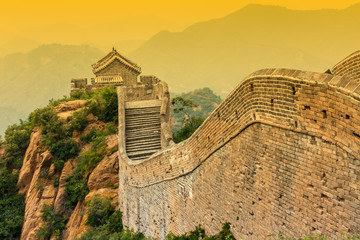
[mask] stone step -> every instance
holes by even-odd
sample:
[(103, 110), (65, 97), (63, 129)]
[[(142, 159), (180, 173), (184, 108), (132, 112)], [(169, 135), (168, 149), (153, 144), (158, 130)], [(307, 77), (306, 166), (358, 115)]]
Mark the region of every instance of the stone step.
[(126, 134), (126, 140), (135, 139), (135, 138), (138, 139), (145, 138), (143, 139), (154, 138), (160, 138), (161, 135), (160, 132), (150, 131), (152, 132), (144, 132), (134, 133)]
[(158, 118), (160, 117), (160, 113), (158, 112), (154, 112), (156, 113), (142, 114), (128, 114), (124, 115), (126, 116), (125, 120), (143, 119), (148, 118)]
[(139, 152), (142, 151), (152, 151), (150, 150), (156, 151), (161, 150), (161, 146), (157, 145), (153, 146), (135, 146), (130, 148), (126, 148), (126, 152), (129, 153)]
[(160, 118), (156, 118), (158, 119), (139, 119), (129, 120), (125, 121), (125, 126), (131, 125), (134, 124), (152, 123), (156, 124), (160, 124)]
[(148, 114), (159, 114), (160, 112), (160, 108), (152, 109), (144, 108), (146, 109), (125, 109), (125, 114), (127, 115), (131, 115)]
[(161, 145), (160, 138), (149, 138), (151, 139), (146, 139), (131, 141), (126, 141), (126, 147), (145, 146), (143, 145), (156, 145), (160, 146)]
[(136, 115), (132, 116), (126, 115), (126, 117), (125, 121), (130, 120), (145, 119), (155, 119), (160, 118), (160, 116), (157, 112), (156, 114), (148, 114)]
[(142, 160), (147, 158), (151, 155), (139, 155), (141, 156), (132, 157), (131, 160), (137, 161), (138, 160)]
[(158, 137), (154, 138), (142, 139), (136, 140), (126, 141), (126, 146), (129, 147), (127, 146), (131, 147), (139, 145), (154, 144), (160, 145), (160, 138)]
[(155, 137), (160, 136), (160, 130), (158, 129), (150, 129), (152, 130), (137, 131), (139, 132), (135, 131), (129, 132), (125, 132), (125, 137), (126, 139), (130, 139), (134, 137), (138, 138), (141, 137), (151, 137), (151, 136)]
[(160, 118), (158, 117), (156, 118), (145, 118), (139, 119), (141, 118), (129, 119), (125, 120), (125, 123), (128, 124), (136, 123), (141, 122), (160, 122)]
[(138, 128), (129, 129), (125, 132), (125, 136), (137, 134), (144, 134), (142, 135), (151, 134), (160, 134), (161, 130), (160, 131), (160, 127), (148, 127), (142, 128), (138, 127)]
[(140, 123), (133, 122), (126, 125), (126, 128), (129, 129), (137, 127), (140, 128), (150, 126), (155, 126), (160, 127), (160, 121), (154, 122), (146, 121), (148, 122), (142, 122), (144, 123), (138, 122)]
[(127, 153), (128, 157), (135, 157), (139, 155), (150, 155), (158, 151), (150, 150), (145, 150), (143, 151), (139, 151), (135, 152)]
[(142, 129), (148, 127), (158, 127), (160, 130), (160, 123), (156, 124), (151, 123), (147, 123), (145, 124), (140, 125), (142, 124), (140, 124), (136, 125), (138, 124), (134, 124), (128, 125), (126, 126), (126, 130), (130, 129), (129, 130), (136, 128)]
[(148, 135), (144, 136), (131, 136), (127, 138), (126, 139), (126, 143), (132, 144), (136, 144), (136, 142), (142, 143), (143, 142), (160, 142), (161, 137), (159, 136), (161, 135)]

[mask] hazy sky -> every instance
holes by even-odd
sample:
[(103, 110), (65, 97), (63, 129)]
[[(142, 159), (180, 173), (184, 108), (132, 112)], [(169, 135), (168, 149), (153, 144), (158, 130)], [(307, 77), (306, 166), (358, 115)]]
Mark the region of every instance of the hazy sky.
[(13, 0), (11, 1), (2, 1), (0, 12), (0, 19), (3, 26), (2, 27), (10, 31), (15, 31), (39, 25), (46, 25), (58, 23), (73, 23), (77, 25), (90, 25), (100, 22), (115, 21), (136, 16), (151, 16), (174, 22), (174, 31), (195, 22), (224, 16), (250, 3), (256, 3), (285, 6), (292, 9), (300, 9), (345, 8), (360, 1), (358, 0), (344, 0), (340, 1), (320, 0), (226, 0), (221, 1), (217, 0), (131, 0), (127, 1), (121, 0), (114, 1), (114, 0), (54, 0)]
[[(11, 1), (2, 1), (0, 12), (0, 45), (19, 37), (29, 39), (39, 43), (51, 43), (55, 42), (73, 44), (89, 43), (99, 47), (120, 44), (133, 48), (161, 30), (180, 31), (196, 22), (222, 17), (231, 13), (251, 3), (258, 3), (266, 5), (279, 5), (294, 9), (345, 8), (360, 1), (360, 0), (344, 0), (340, 1), (318, 0), (201, 0), (131, 0), (127, 1), (121, 0), (95, 0), (13, 0)], [(3, 48), (11, 48), (15, 43), (10, 46), (3, 46)], [(19, 46), (26, 43), (18, 42)]]

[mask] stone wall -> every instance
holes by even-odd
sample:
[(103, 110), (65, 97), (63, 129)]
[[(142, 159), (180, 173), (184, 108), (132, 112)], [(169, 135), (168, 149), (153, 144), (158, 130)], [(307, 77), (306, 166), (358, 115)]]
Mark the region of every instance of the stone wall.
[(357, 51), (335, 65), (332, 70), (332, 73), (336, 75), (345, 76), (351, 79), (360, 79), (360, 51)]
[[(219, 231), (223, 222), (228, 221), (232, 224), (232, 230), (236, 238), (263, 239), (267, 234), (283, 232), (290, 236), (298, 237), (307, 234), (322, 233), (334, 237), (341, 233), (360, 231), (360, 188), (359, 183), (360, 159), (360, 133), (359, 129), (360, 117), (360, 87), (356, 80), (338, 76), (284, 69), (265, 69), (254, 73), (242, 81), (194, 134), (191, 138), (179, 144), (171, 146), (147, 159), (135, 162), (123, 156), (119, 145), (119, 196), (123, 203), (120, 207), (124, 214), (124, 224), (149, 236), (163, 239), (169, 231), (180, 234), (191, 230), (200, 223), (210, 235)], [(123, 139), (123, 135), (119, 133), (119, 144)]]

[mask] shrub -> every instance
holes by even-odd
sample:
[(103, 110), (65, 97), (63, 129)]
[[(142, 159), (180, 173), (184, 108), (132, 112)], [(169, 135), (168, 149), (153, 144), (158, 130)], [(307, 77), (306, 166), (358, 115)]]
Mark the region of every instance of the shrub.
[(87, 212), (88, 216), (86, 224), (87, 224), (94, 227), (100, 226), (105, 224), (110, 217), (114, 212), (110, 199), (106, 198), (101, 198), (98, 196), (94, 196), (91, 200)]
[(109, 122), (105, 124), (105, 136), (109, 135), (116, 134), (117, 130), (117, 127), (115, 123), (113, 122)]
[(48, 205), (45, 204), (41, 210), (42, 214), (42, 218), (43, 224), (40, 228), (36, 234), (37, 237), (41, 239), (50, 239), (50, 238), (54, 233), (56, 238), (57, 239), (61, 239), (61, 232), (65, 227), (66, 223), (68, 219), (66, 215), (60, 213), (56, 213), (53, 208), (52, 206)]
[(116, 210), (109, 218), (107, 221), (108, 229), (111, 233), (117, 232), (121, 232), (123, 230), (122, 217), (122, 213), (118, 210)]
[(79, 91), (76, 91), (72, 93), (71, 93), (70, 97), (73, 99), (82, 99), (84, 100), (92, 98), (93, 94), (94, 96), (94, 91), (83, 91), (77, 90)]
[(90, 149), (91, 150), (86, 150), (79, 156), (78, 160), (77, 171), (81, 172), (83, 174), (89, 173), (96, 167), (99, 162), (103, 159), (104, 155), (96, 151), (94, 151)]
[(118, 101), (117, 97), (116, 88), (114, 87), (104, 87), (94, 92), (93, 100), (89, 102), (88, 107), (88, 111), (98, 117), (99, 120), (106, 122), (113, 122), (117, 123), (118, 119)]
[(88, 192), (87, 184), (86, 183), (87, 177), (104, 157), (106, 152), (105, 139), (103, 135), (97, 136), (97, 132), (92, 138), (92, 145), (91, 149), (86, 150), (78, 157), (78, 161), (77, 166), (75, 172), (66, 179), (66, 186), (65, 191), (67, 195), (67, 208), (74, 208), (78, 201), (82, 201), (84, 199)]
[(6, 156), (4, 160), (1, 165), (6, 167), (9, 169), (17, 169), (21, 168), (24, 155), (28, 146), (30, 142), (30, 136), (32, 129), (28, 122), (25, 123), (21, 121), (19, 125), (15, 124), (8, 127), (5, 133), (4, 147), (6, 152)]
[(74, 173), (70, 175), (65, 179), (66, 183), (65, 189), (66, 197), (66, 207), (70, 209), (73, 209), (79, 201), (82, 201), (88, 193), (89, 191), (87, 185), (87, 181), (83, 174), (82, 175), (79, 171), (75, 171)]
[(227, 222), (223, 224), (222, 229), (218, 234), (211, 236), (210, 237), (206, 236), (205, 231), (201, 226), (202, 225), (197, 226), (194, 230), (179, 236), (174, 235), (173, 233), (169, 233), (166, 237), (166, 240), (198, 240), (202, 239), (207, 240), (235, 240), (235, 239), (230, 230), (230, 223)]
[(60, 159), (65, 161), (71, 158), (76, 157), (79, 151), (79, 150), (74, 140), (70, 138), (63, 140), (61, 140), (51, 146), (50, 152), (58, 159)]
[(56, 176), (53, 180), (53, 185), (54, 187), (58, 187), (59, 185), (59, 178), (57, 177)]
[(191, 117), (189, 120), (185, 121), (185, 123), (183, 127), (179, 130), (173, 133), (173, 139), (175, 143), (178, 143), (190, 137), (203, 122), (204, 122), (205, 118), (201, 117)]
[(65, 161), (61, 159), (56, 159), (58, 158), (54, 159), (53, 164), (54, 162), (54, 166), (55, 172), (60, 173), (62, 170), (64, 166)]
[(15, 175), (10, 173), (5, 167), (0, 170), (0, 225), (0, 239), (13, 239), (20, 238), (25, 207), (24, 198), (23, 196), (18, 194), (18, 188), (16, 184), (18, 177)]
[(80, 140), (86, 143), (89, 143), (93, 141), (97, 137), (101, 135), (102, 133), (102, 131), (100, 130), (96, 130), (94, 127), (89, 133), (85, 135), (81, 135), (80, 138)]
[(78, 111), (73, 114), (73, 117), (71, 121), (70, 120), (72, 129), (74, 129), (78, 131), (83, 131), (86, 126), (88, 122), (87, 113), (85, 109), (81, 109), (83, 110)]
[(42, 127), (42, 133), (41, 131), (43, 143), (46, 147), (51, 150), (54, 146), (56, 144), (60, 141), (67, 137), (66, 130), (63, 125), (63, 121), (60, 120), (57, 115), (53, 108), (48, 108), (47, 110), (41, 113), (40, 120)]

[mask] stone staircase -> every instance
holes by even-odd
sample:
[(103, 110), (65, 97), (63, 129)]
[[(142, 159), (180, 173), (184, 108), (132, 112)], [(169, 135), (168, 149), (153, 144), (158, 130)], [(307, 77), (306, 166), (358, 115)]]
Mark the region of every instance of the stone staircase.
[(141, 160), (146, 158), (158, 151), (161, 150), (161, 135), (160, 112), (160, 106), (154, 106), (156, 107), (134, 108), (129, 108), (125, 109), (125, 121), (126, 151), (129, 158), (133, 160)]

